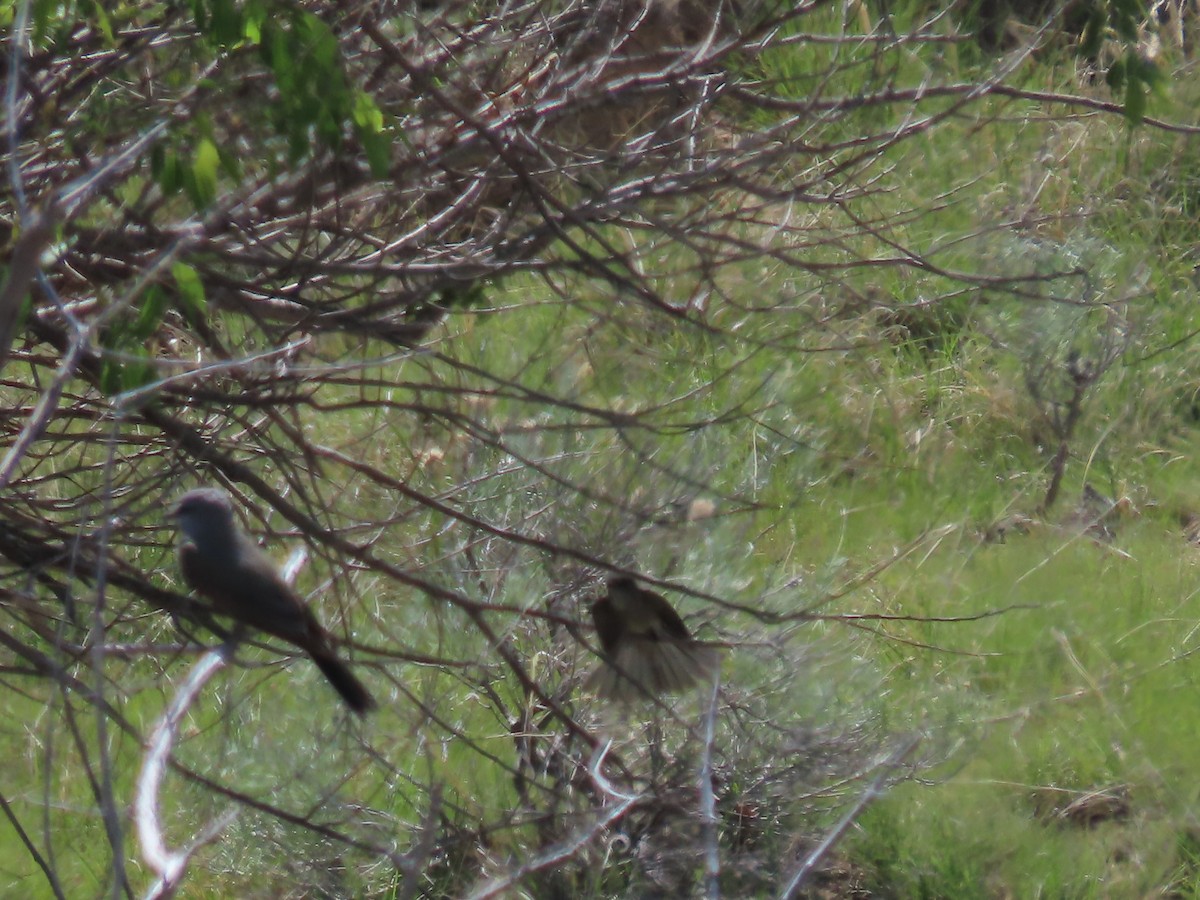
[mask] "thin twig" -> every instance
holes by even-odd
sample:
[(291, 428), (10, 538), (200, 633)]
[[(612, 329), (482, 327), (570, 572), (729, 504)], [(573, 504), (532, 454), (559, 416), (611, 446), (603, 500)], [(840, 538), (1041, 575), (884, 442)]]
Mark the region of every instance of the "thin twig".
[(920, 737), (914, 735), (894, 750), (880, 765), (880, 771), (838, 823), (834, 826), (817, 847), (812, 850), (789, 881), (780, 895), (781, 900), (791, 900), (803, 885), (806, 878), (812, 873), (819, 862), (833, 849), (853, 823), (870, 804), (883, 795), (883, 787), (893, 770), (920, 744)]
[(144, 861), (159, 877), (145, 895), (147, 900), (171, 897), (180, 885), (189, 862), (196, 850), (215, 839), (237, 817), (238, 807), (232, 806), (206, 826), (186, 848), (176, 851), (169, 849), (165, 840), (158, 811), (160, 789), (180, 723), (208, 680), (225, 665), (228, 646), (223, 646), (209, 651), (197, 662), (147, 741), (147, 750), (138, 780), (134, 806), (134, 818)]
[(712, 758), (720, 685), (720, 666), (714, 672), (705, 713), (701, 762), (699, 777), (699, 790), (702, 837), (705, 849), (705, 896), (710, 900), (718, 900), (720, 893), (719, 879), (721, 870), (718, 840), (718, 824), (713, 779), (714, 775)]
[(601, 767), (611, 745), (610, 739), (595, 752), (589, 765), (589, 772), (595, 785), (606, 795), (619, 801), (611, 806), (591, 823), (559, 843), (547, 849), (523, 865), (472, 890), (467, 896), (469, 900), (485, 900), (502, 895), (527, 875), (550, 867), (557, 863), (570, 858), (624, 815), (641, 798), (642, 794), (628, 794), (617, 790), (602, 774)]

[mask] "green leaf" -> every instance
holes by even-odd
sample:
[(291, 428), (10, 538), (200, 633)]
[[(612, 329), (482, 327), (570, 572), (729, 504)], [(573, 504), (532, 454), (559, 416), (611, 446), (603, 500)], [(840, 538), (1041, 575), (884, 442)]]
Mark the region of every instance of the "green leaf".
[(148, 384), (157, 377), (155, 369), (144, 349), (145, 339), (161, 319), (162, 299), (160, 290), (158, 301), (150, 293), (138, 312), (137, 317), (123, 316), (114, 321), (100, 336), (101, 347), (114, 352), (114, 356), (106, 355), (102, 361), (99, 381), (101, 390), (110, 395), (121, 393)]
[(295, 90), (297, 75), (291, 48), (286, 34), (273, 26), (270, 30), (264, 29), (264, 51), (267, 56), (267, 61), (275, 75), (277, 86), (286, 101)]
[(155, 285), (148, 289), (142, 302), (136, 318), (130, 330), (131, 335), (138, 340), (143, 341), (154, 334), (162, 320), (162, 316), (167, 306), (167, 298), (159, 286)]
[[(277, 90), (275, 97), (263, 110), (267, 123), (287, 139), (290, 159), (295, 162), (312, 152), (315, 140), (337, 150), (342, 144), (351, 125), (360, 138), (373, 172), (386, 173), (390, 155), (390, 136), (386, 136), (382, 115), (368, 97), (363, 105), (347, 81), (340, 45), (334, 32), (321, 18), (296, 5), (262, 0), (244, 0), (239, 7), (241, 31), (248, 43), (255, 44), (261, 61), (271, 70)], [(234, 0), (208, 0), (215, 5)]]
[(1157, 92), (1161, 92), (1165, 87), (1167, 81), (1162, 71), (1155, 61), (1144, 57), (1139, 54), (1137, 55), (1139, 78), (1150, 88)]
[(1094, 59), (1099, 53), (1102, 47), (1107, 19), (1102, 4), (1097, 2), (1092, 5), (1088, 18), (1083, 30), (1078, 47), (1077, 55), (1086, 59)]
[(381, 133), (360, 133), (359, 138), (367, 157), (372, 175), (377, 178), (385, 178), (389, 172), (391, 160), (391, 141), (387, 134)]
[(206, 138), (200, 141), (193, 156), (191, 166), (184, 172), (184, 187), (197, 210), (207, 207), (216, 198), (217, 178), (217, 171), (220, 164), (220, 155), (214, 143)]
[(270, 14), (265, 3), (253, 0), (244, 4), (242, 12), (243, 18), (243, 34), (247, 42), (251, 44), (259, 44), (262, 39), (263, 26)]
[(223, 149), (219, 149), (219, 156), (221, 168), (231, 180), (236, 182), (240, 181), (242, 173), (241, 162), (239, 158), (234, 154), (227, 152)]
[(196, 270), (186, 263), (178, 262), (172, 266), (172, 274), (178, 290), (179, 305), (184, 314), (195, 321), (203, 321), (206, 304), (204, 286)]
[(358, 128), (367, 133), (380, 133), (384, 125), (384, 118), (382, 112), (369, 94), (361, 91), (355, 93), (353, 104), (353, 120)]
[(1139, 77), (1128, 77), (1126, 84), (1124, 107), (1125, 116), (1130, 125), (1139, 125), (1144, 119), (1147, 103), (1146, 83)]
[(204, 0), (191, 0), (190, 6), (192, 11), (192, 15), (198, 31), (202, 33), (207, 33), (209, 21), (209, 11)]
[(244, 31), (243, 17), (241, 13), (231, 0), (212, 0), (209, 36), (214, 43), (220, 46), (228, 46), (236, 43), (243, 37)]
[(151, 170), (154, 177), (164, 194), (170, 195), (179, 190), (183, 184), (182, 169), (178, 154), (171, 150), (167, 150), (160, 146), (156, 146), (151, 155)]
[(1147, 14), (1148, 7), (1143, 0), (1107, 0), (1106, 4), (1109, 14), (1109, 20), (1118, 37), (1127, 44), (1134, 45), (1138, 40), (1138, 32), (1140, 24)]
[(115, 45), (115, 38), (111, 20), (102, 4), (94, 0), (91, 4), (94, 16), (94, 23), (102, 35), (109, 46)]
[(307, 33), (311, 49), (310, 53), (321, 74), (337, 74), (340, 78), (340, 52), (336, 37), (323, 21), (310, 13), (305, 13), (305, 29)]
[(1106, 82), (1113, 91), (1119, 91), (1124, 85), (1126, 81), (1126, 64), (1125, 60), (1118, 60), (1111, 65), (1108, 70), (1105, 77)]
[(110, 396), (119, 393), (120, 373), (120, 368), (119, 364), (112, 360), (106, 359), (102, 362), (99, 380), (100, 390), (106, 395)]
[(59, 7), (57, 0), (36, 0), (33, 4), (33, 41), (40, 44), (45, 37), (48, 30), (52, 14), (58, 11)]
[(139, 388), (154, 381), (157, 375), (154, 365), (146, 357), (141, 359), (125, 360), (105, 359), (101, 366), (100, 388), (107, 395), (115, 395)]
[(447, 288), (440, 291), (438, 297), (438, 304), (444, 308), (469, 309), (484, 306), (488, 300), (487, 289), (487, 283), (483, 281), (475, 281), (468, 284), (453, 288)]

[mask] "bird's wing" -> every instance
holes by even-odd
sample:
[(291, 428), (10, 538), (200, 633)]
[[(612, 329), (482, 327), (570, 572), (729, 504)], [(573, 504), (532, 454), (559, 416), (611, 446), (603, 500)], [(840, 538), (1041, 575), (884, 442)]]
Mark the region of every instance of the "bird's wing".
[(719, 658), (714, 649), (690, 642), (635, 639), (627, 642), (617, 654), (616, 664), (629, 678), (654, 695), (685, 692), (697, 682), (708, 678)]
[(604, 653), (611, 656), (621, 639), (624, 628), (620, 617), (614, 609), (611, 602), (606, 596), (595, 601), (590, 609), (599, 642)]
[(211, 602), (216, 612), (233, 614), (228, 596), (229, 580), (218, 567), (211, 565), (204, 555), (191, 542), (184, 542), (179, 549), (179, 563), (185, 581), (191, 588)]
[(609, 596), (599, 599), (590, 608), (601, 648), (608, 659), (589, 677), (588, 686), (601, 694), (620, 701), (632, 701), (647, 695), (683, 692), (699, 680), (708, 678), (719, 663), (719, 651), (695, 642), (680, 616), (664, 598), (650, 591), (640, 590), (637, 624), (632, 629), (627, 619), (618, 612)]
[(658, 640), (689, 640), (691, 636), (686, 624), (671, 604), (662, 596), (654, 592), (642, 590), (646, 602), (653, 610), (656, 616), (656, 624), (645, 636), (651, 639)]
[(214, 611), (310, 651), (327, 646), (328, 639), (325, 631), (298, 595), (282, 580), (271, 561), (249, 541), (238, 549), (236, 559), (215, 564), (211, 557), (203, 554), (191, 543), (184, 543), (180, 549), (180, 565), (185, 579), (191, 587), (210, 601)]

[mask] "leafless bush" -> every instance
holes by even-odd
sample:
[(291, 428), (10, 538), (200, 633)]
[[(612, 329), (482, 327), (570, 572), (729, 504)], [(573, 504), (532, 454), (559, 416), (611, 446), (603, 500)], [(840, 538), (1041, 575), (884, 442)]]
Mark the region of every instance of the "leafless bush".
[[(287, 131), (288, 90), (252, 41), (216, 40), (182, 3), (125, 8), (125, 18), (36, 24), (24, 3), (7, 46), (10, 263), (0, 301), (5, 366), (0, 547), (5, 679), (25, 712), (43, 788), (35, 813), (4, 807), (56, 895), (71, 897), (59, 834), (84, 827), (56, 810), (60, 791), (100, 816), (112, 863), (112, 882), (75, 875), (98, 891), (135, 894), (126, 775), (199, 649), (224, 632), (181, 587), (163, 514), (168, 500), (199, 481), (228, 487), (253, 532), (307, 546), (313, 563), (302, 579), (388, 708), (361, 727), (299, 700), (324, 689), (252, 650), (195, 696), (160, 759), (158, 809), (171, 847), (208, 842), (154, 889), (166, 896), (199, 858), (232, 893), (260, 894), (286, 858), (297, 880), (327, 894), (457, 895), (472, 885), (531, 883), (541, 897), (689, 887), (697, 858), (707, 858), (709, 891), (720, 877), (761, 890), (781, 886), (799, 863), (793, 837), (813, 830), (796, 812), (838, 806), (870, 781), (884, 735), (864, 720), (833, 731), (765, 705), (787, 695), (802, 655), (779, 624), (805, 619), (810, 599), (788, 590), (775, 605), (737, 596), (737, 560), (713, 587), (687, 575), (710, 519), (724, 525), (758, 509), (753, 474), (724, 480), (708, 435), (752, 425), (789, 447), (772, 394), (777, 362), (734, 391), (725, 384), (747, 365), (829, 346), (825, 330), (880, 271), (922, 273), (943, 296), (1052, 290), (1049, 280), (957, 270), (898, 239), (896, 227), (928, 212), (921, 203), (894, 203), (890, 151), (995, 97), (1022, 95), (1005, 83), (1020, 54), (983, 79), (939, 82), (905, 73), (905, 49), (944, 40), (936, 15), (905, 34), (823, 4), (598, 1), (593, 3), (304, 4), (313, 35), (328, 33), (348, 83), (372, 99), (390, 141), (385, 152), (343, 122)], [(651, 710), (656, 723), (631, 725), (580, 696), (581, 673), (595, 664), (585, 607), (605, 571), (638, 570), (692, 593), (702, 633), (729, 646), (741, 676), (778, 681), (768, 692), (733, 683), (723, 689), (711, 739), (687, 711)], [(472, 352), (462, 335), (486, 332), (516, 291), (536, 291), (553, 326), (506, 353)], [(705, 379), (678, 379), (700, 348), (732, 348)], [(700, 769), (710, 771), (715, 824), (698, 815)], [(788, 53), (819, 68), (787, 68)]]

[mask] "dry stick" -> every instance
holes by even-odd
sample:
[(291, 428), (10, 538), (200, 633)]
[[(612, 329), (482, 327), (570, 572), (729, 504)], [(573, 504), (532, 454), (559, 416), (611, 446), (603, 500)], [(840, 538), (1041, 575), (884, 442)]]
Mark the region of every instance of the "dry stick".
[(199, 834), (184, 850), (171, 851), (164, 840), (158, 813), (158, 794), (179, 724), (204, 685), (226, 662), (227, 647), (221, 647), (207, 652), (200, 660), (153, 731), (147, 745), (147, 752), (138, 781), (134, 807), (134, 816), (144, 861), (159, 877), (145, 895), (147, 900), (172, 897), (180, 885), (188, 863), (196, 850), (215, 839), (237, 817), (238, 809), (233, 806), (202, 829)]
[[(591, 746), (596, 746), (596, 738), (562, 709), (561, 705), (538, 685), (483, 617), (483, 608), (460, 595), (412, 575), (401, 568), (374, 555), (369, 547), (360, 546), (335, 533), (318, 526), (265, 481), (246, 464), (216, 450), (194, 430), (156, 408), (151, 407), (142, 411), (143, 420), (160, 429), (199, 459), (207, 461), (230, 481), (243, 483), (306, 534), (319, 538), (328, 546), (383, 573), (395, 581), (418, 588), (429, 597), (446, 601), (464, 612), (492, 645), (525, 689), (555, 714), (572, 733)], [(387, 485), (407, 496), (411, 495), (434, 508), (449, 510), (449, 516), (474, 523), (478, 522), (448, 507), (437, 505), (399, 481), (388, 481)], [(315, 448), (321, 456), (328, 453), (354, 468), (357, 462), (335, 451)], [(479, 521), (478, 527), (503, 535), (509, 534)], [(514, 539), (539, 545), (532, 539), (514, 535)]]
[[(16, 260), (0, 293), (0, 302), (10, 305), (9, 313), (0, 308), (0, 331), (11, 331), (11, 322), (4, 327), (5, 317), (10, 313), (15, 317), (28, 284), (19, 283), (13, 276), (31, 280), (40, 270), (37, 258), (49, 241), (56, 223), (66, 223), (117, 176), (126, 172), (166, 133), (172, 122), (180, 119), (218, 64), (212, 61), (176, 105), (176, 110), (110, 156), (97, 167), (64, 187), (52, 198), (38, 218), (28, 225), (29, 233), (17, 242), (23, 256)], [(35, 442), (39, 439), (55, 411), (68, 382), (75, 377), (95, 336), (112, 320), (131, 307), (138, 297), (151, 286), (173, 261), (207, 238), (207, 226), (228, 212), (227, 204), (222, 204), (204, 217), (201, 223), (180, 230), (180, 235), (151, 261), (125, 293), (114, 300), (87, 324), (76, 326), (52, 382), (44, 389), (37, 405), (0, 465), (0, 488), (7, 486), (15, 476), (18, 464)], [(0, 368), (9, 354), (9, 346), (0, 345)], [(0, 333), (0, 338), (11, 342), (13, 335)]]
[(525, 864), (475, 889), (467, 896), (469, 900), (485, 900), (505, 894), (509, 889), (528, 874), (547, 868), (572, 856), (609, 826), (620, 819), (641, 798), (642, 794), (628, 794), (618, 791), (601, 772), (603, 762), (612, 744), (610, 739), (597, 749), (589, 763), (588, 770), (595, 785), (605, 795), (620, 801), (589, 826), (548, 849)]
[(8, 801), (4, 796), (0, 793), (0, 808), (14, 829), (27, 851), (45, 875), (50, 888), (57, 900), (66, 900), (66, 896), (63, 891), (53, 868), (41, 854), (20, 822)]
[(422, 819), (415, 843), (408, 853), (396, 860), (396, 864), (406, 878), (396, 890), (395, 900), (410, 900), (418, 895), (422, 874), (437, 849), (437, 826), (441, 811), (441, 787), (437, 783), (431, 786), (428, 811)]
[(808, 856), (780, 894), (780, 900), (791, 900), (803, 885), (804, 881), (816, 866), (844, 835), (848, 829), (869, 804), (883, 795), (883, 784), (893, 769), (901, 763), (916, 747), (920, 741), (919, 735), (913, 735), (901, 745), (881, 763), (881, 770), (852, 807)]
[[(96, 717), (96, 733), (100, 772), (99, 784), (101, 815), (112, 851), (112, 894), (114, 898), (120, 897), (122, 886), (128, 891), (128, 877), (125, 866), (124, 838), (120, 812), (113, 789), (113, 762), (109, 749), (108, 718), (98, 703), (93, 709)], [(104, 518), (97, 535), (99, 546), (108, 547), (113, 521), (111, 512), (113, 469), (116, 459), (115, 449), (117, 435), (124, 416), (117, 416), (112, 423), (113, 440), (108, 446), (103, 469)], [(104, 615), (107, 597), (107, 555), (99, 555), (96, 568), (96, 584), (92, 618), (94, 633), (101, 636), (105, 633)], [(97, 697), (103, 698), (106, 681), (104, 673), (105, 654), (103, 637), (94, 643), (89, 653), (96, 682), (94, 688)]]
[[(352, 839), (332, 829), (220, 783), (172, 759), (167, 762), (175, 771), (193, 783), (245, 806), (328, 839), (341, 842), (348, 846), (385, 857), (402, 869), (412, 868), (407, 857), (402, 857), (385, 847)], [(48, 656), (24, 644), (0, 629), (0, 645), (11, 650), (24, 660), (38, 673), (52, 679), (60, 686), (63, 696), (77, 695), (88, 703), (101, 705), (124, 734), (143, 741), (142, 736), (127, 719), (101, 696), (96, 696), (89, 685), (66, 673)], [(50, 839), (50, 823), (46, 822), (43, 839), (47, 847), (47, 861), (53, 870), (53, 846)], [(49, 773), (44, 795), (50, 797)], [(53, 804), (45, 799), (43, 809), (49, 811)], [(53, 741), (53, 732), (42, 740)], [(435, 810), (428, 821), (436, 821)]]
[(715, 727), (720, 681), (719, 665), (714, 672), (704, 723), (704, 740), (701, 768), (699, 774), (699, 791), (702, 820), (702, 835), (705, 846), (705, 873), (706, 881), (705, 896), (711, 900), (716, 900), (720, 895), (719, 881), (720, 863), (717, 822), (713, 784), (712, 749), (715, 738)]
[(38, 274), (40, 257), (54, 236), (57, 210), (30, 215), (20, 177), (17, 124), (19, 120), (17, 107), (22, 70), (22, 50), (26, 41), (31, 3), (25, 0), (17, 8), (9, 38), (8, 78), (4, 98), (10, 186), (17, 203), (21, 233), (13, 248), (6, 277), (0, 292), (0, 370), (4, 366), (10, 351), (13, 332), (27, 288)]
[(43, 391), (32, 413), (0, 464), (0, 488), (6, 487), (16, 477), (18, 465), (30, 448), (41, 436), (58, 407), (59, 401), (69, 382), (76, 377), (78, 369), (90, 351), (93, 337), (101, 332), (106, 324), (127, 308), (147, 289), (170, 264), (197, 240), (190, 238), (179, 238), (148, 265), (133, 286), (119, 299), (106, 308), (91, 321), (73, 334), (52, 381)]
[(11, 351), (14, 331), (24, 299), (28, 292), (30, 285), (39, 273), (42, 255), (53, 239), (58, 222), (56, 217), (57, 209), (48, 212), (39, 213), (23, 225), (20, 236), (13, 248), (7, 275), (0, 292), (0, 370), (4, 366)]

